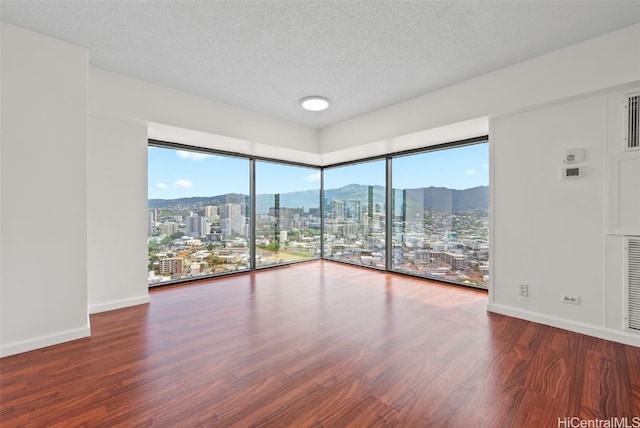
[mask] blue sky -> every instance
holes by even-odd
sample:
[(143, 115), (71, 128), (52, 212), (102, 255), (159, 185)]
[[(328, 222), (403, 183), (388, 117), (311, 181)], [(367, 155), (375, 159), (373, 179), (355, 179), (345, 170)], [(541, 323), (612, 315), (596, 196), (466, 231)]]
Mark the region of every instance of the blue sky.
[(228, 193), (238, 193), (247, 194), (249, 187), (249, 160), (238, 158), (213, 156), (189, 151), (184, 151), (154, 147), (148, 147), (148, 199), (171, 199), (194, 196), (211, 196)]
[[(195, 152), (153, 147), (148, 148), (148, 199), (171, 199), (194, 196), (211, 196), (228, 193), (249, 194), (249, 163), (247, 159), (208, 155)], [(393, 162), (393, 188), (410, 188), (436, 186), (463, 189), (488, 184), (488, 144), (479, 144), (451, 149), (395, 158)], [(256, 165), (257, 193), (282, 193), (305, 190), (319, 187), (320, 179), (319, 171), (314, 169), (258, 161)], [(325, 189), (336, 188), (355, 183), (371, 185), (384, 185), (385, 161), (374, 161), (325, 170)]]
[(412, 188), (433, 186), (438, 187), (447, 187), (453, 189), (465, 189), (489, 184), (489, 164), (488, 144), (477, 144), (451, 149), (435, 151), (416, 155), (394, 158), (392, 166), (393, 182), (393, 188)]

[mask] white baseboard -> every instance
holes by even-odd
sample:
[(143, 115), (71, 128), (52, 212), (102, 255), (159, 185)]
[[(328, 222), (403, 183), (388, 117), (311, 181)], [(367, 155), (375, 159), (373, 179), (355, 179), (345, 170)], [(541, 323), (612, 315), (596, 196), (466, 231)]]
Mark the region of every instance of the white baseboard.
[[(0, 358), (34, 350), (78, 339), (89, 337), (91, 333), (90, 326), (86, 326), (77, 328), (29, 339), (0, 345)], [(95, 313), (102, 312), (137, 305), (149, 303), (150, 299), (149, 295), (132, 298), (113, 301), (97, 305), (93, 305), (89, 307), (89, 313)]]
[(587, 324), (569, 321), (568, 320), (501, 305), (489, 303), (487, 306), (487, 311), (509, 316), (550, 326), (607, 340), (633, 346), (640, 347), (640, 334), (637, 334), (600, 327)]
[(29, 339), (6, 344), (3, 344), (0, 348), (0, 357), (5, 357), (46, 347), (90, 336), (90, 328), (89, 325), (77, 328)]
[(146, 295), (132, 298), (116, 300), (104, 303), (97, 304), (89, 306), (89, 313), (92, 314), (123, 308), (142, 304), (146, 304), (150, 302), (150, 298), (148, 294)]

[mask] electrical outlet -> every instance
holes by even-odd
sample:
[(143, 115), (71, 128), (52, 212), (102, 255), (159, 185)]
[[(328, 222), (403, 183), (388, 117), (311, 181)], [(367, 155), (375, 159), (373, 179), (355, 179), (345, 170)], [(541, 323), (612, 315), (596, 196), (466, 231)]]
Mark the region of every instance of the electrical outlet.
[(528, 297), (528, 284), (519, 284), (518, 287), (518, 296), (523, 297)]
[(561, 301), (564, 303), (572, 304), (576, 305), (580, 305), (580, 297), (578, 296), (574, 296), (564, 295), (565, 294), (561, 295)]

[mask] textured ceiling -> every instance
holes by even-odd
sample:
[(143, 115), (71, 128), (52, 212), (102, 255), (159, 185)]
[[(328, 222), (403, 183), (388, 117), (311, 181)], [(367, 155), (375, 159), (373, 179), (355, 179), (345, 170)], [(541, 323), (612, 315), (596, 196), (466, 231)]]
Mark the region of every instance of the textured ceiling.
[[(640, 1), (489, 1), (120, 1), (0, 1), (2, 21), (89, 48), (91, 64), (97, 67), (316, 128), (322, 128), (620, 28), (640, 22)], [(322, 95), (334, 101), (329, 110), (315, 113), (302, 111), (297, 102), (306, 95)]]

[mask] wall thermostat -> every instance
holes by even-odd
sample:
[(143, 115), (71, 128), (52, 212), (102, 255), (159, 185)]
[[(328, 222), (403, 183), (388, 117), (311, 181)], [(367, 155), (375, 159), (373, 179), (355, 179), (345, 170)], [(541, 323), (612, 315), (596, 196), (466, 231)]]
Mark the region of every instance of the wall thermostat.
[(576, 166), (572, 167), (563, 167), (562, 170), (562, 179), (570, 179), (583, 178), (585, 174), (585, 170), (584, 167), (579, 166)]
[(567, 164), (579, 163), (584, 161), (585, 157), (585, 153), (584, 149), (577, 148), (575, 149), (568, 149), (565, 156), (564, 163)]

